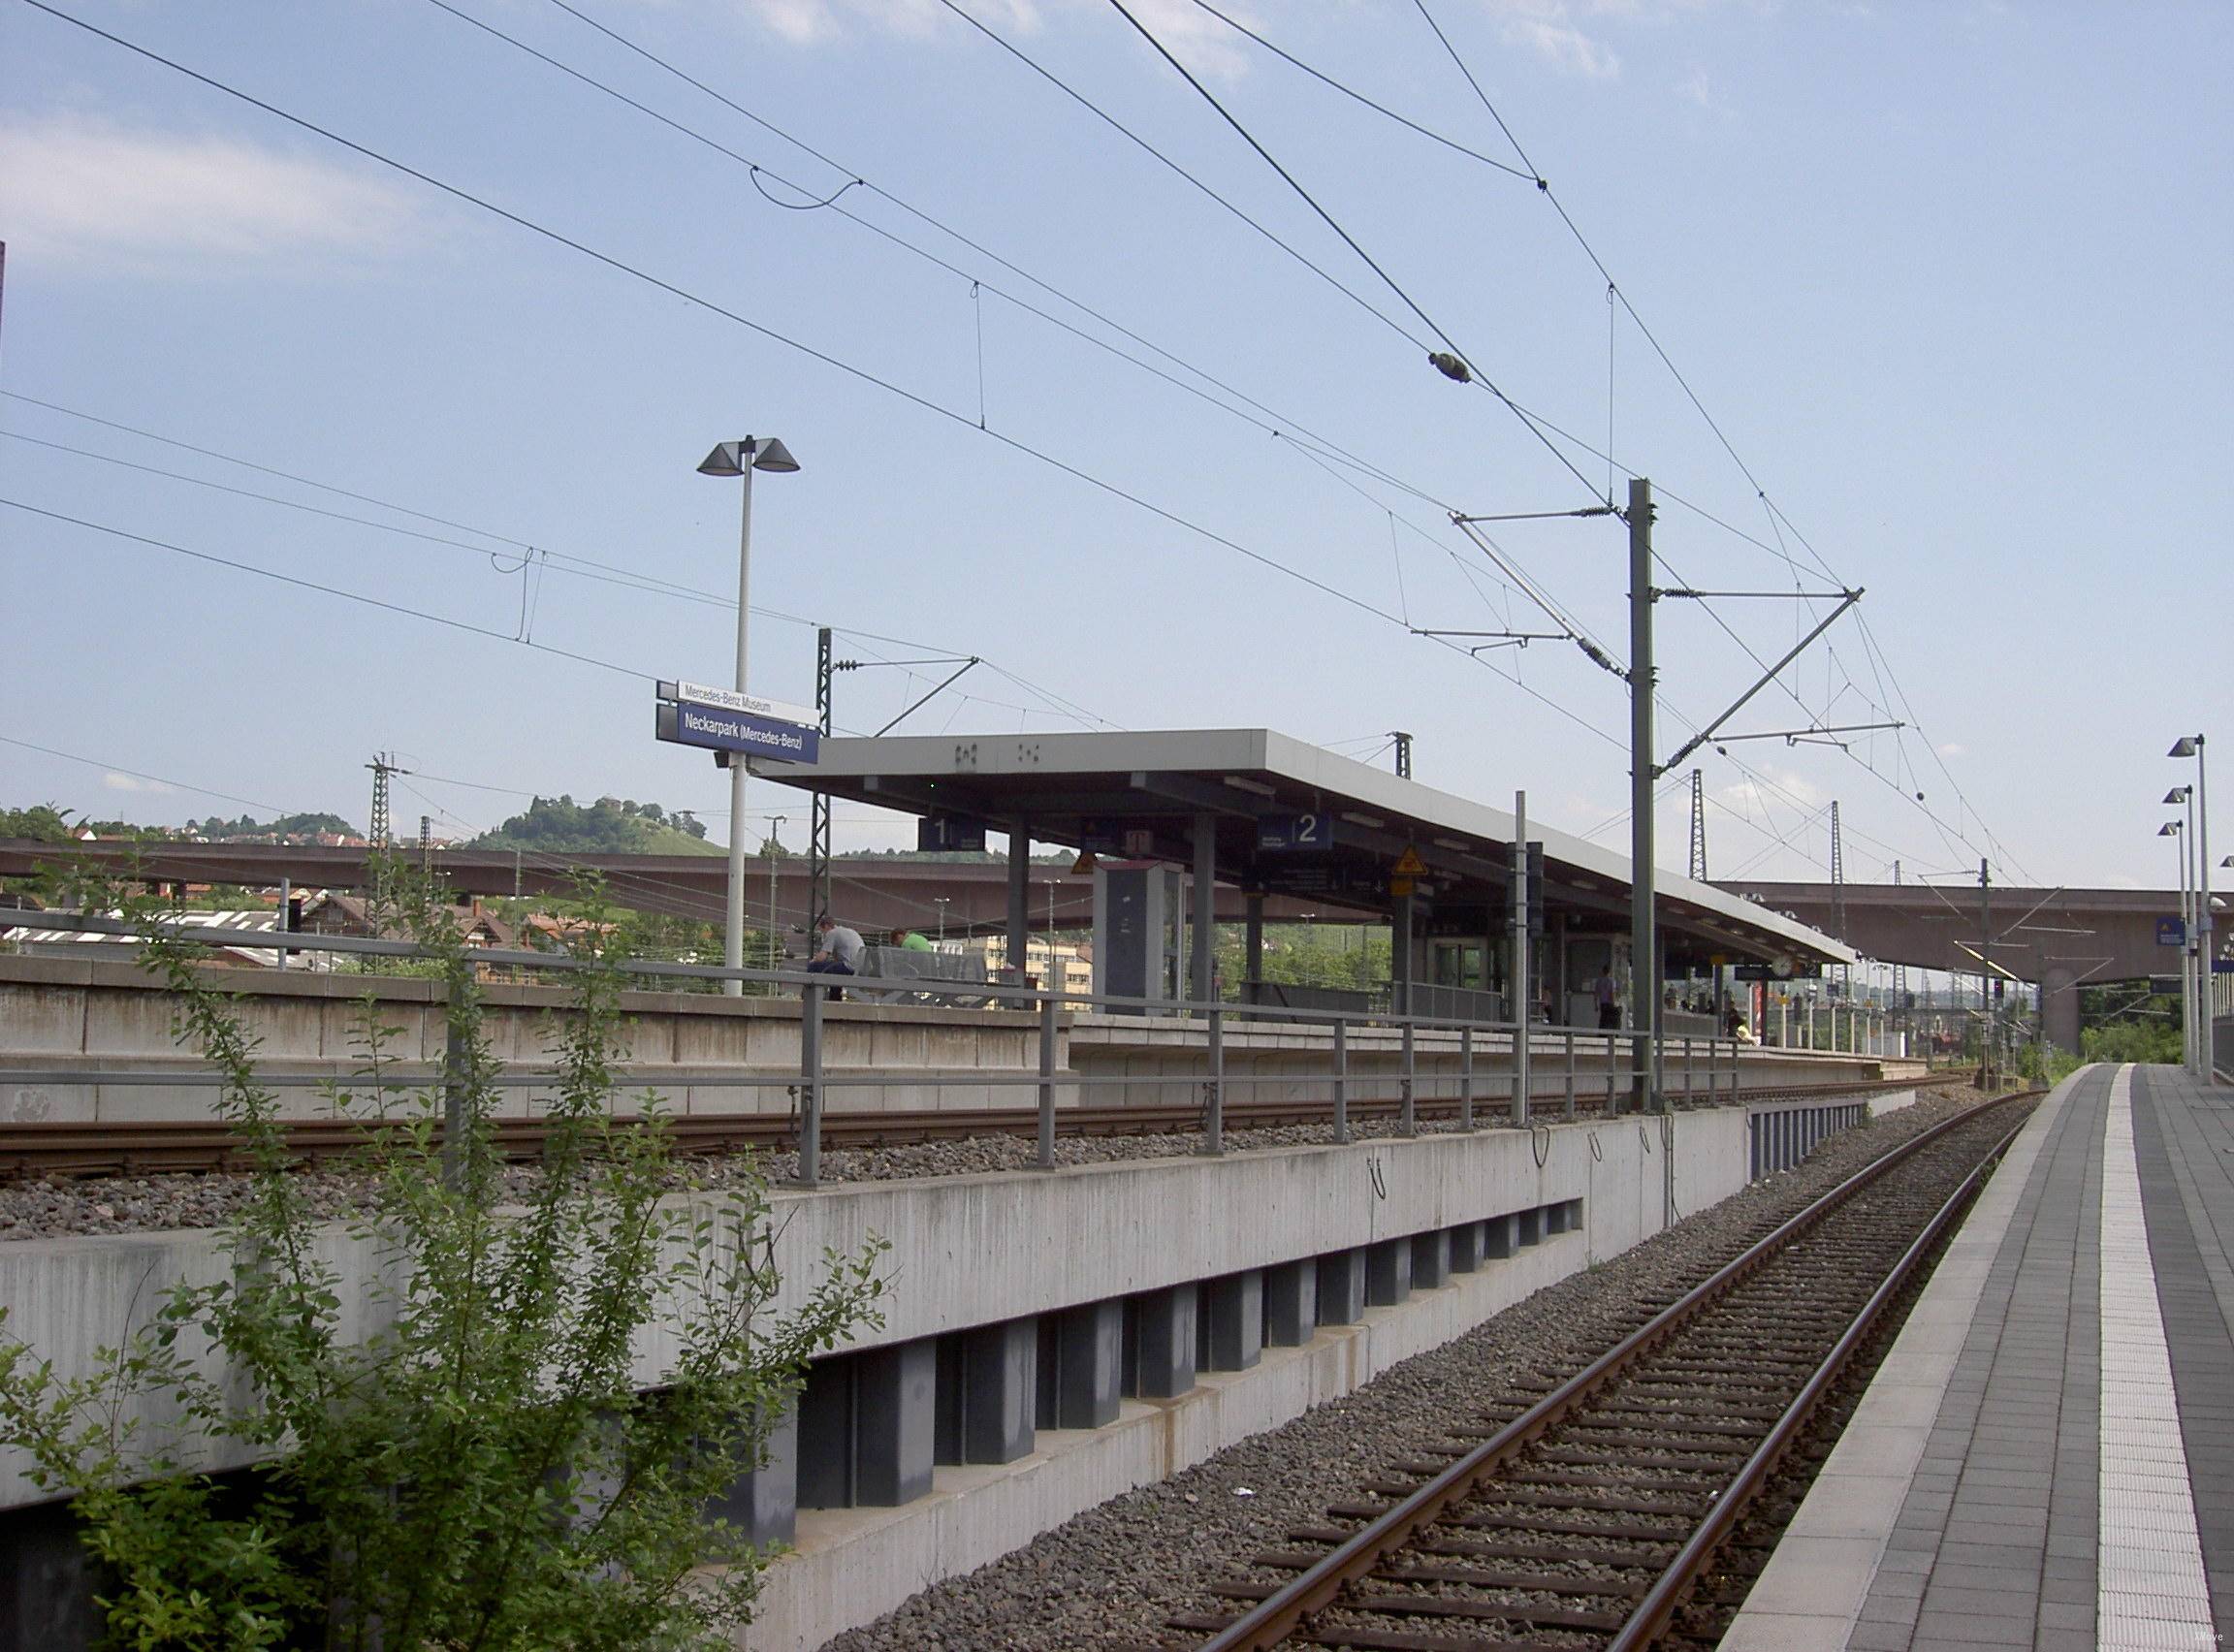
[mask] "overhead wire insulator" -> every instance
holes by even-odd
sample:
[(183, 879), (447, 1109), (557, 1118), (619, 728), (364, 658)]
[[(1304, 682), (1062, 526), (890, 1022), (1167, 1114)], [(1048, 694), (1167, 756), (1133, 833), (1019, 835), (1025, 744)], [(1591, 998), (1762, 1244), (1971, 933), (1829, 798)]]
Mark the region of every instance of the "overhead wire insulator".
[(1626, 679), (1628, 673), (1598, 645), (1582, 637), (1575, 636), (1573, 640), (1580, 651), (1601, 668), (1617, 677)]
[(1440, 372), (1450, 379), (1462, 384), (1471, 383), (1473, 376), (1470, 368), (1464, 361), (1452, 352), (1430, 352), (1426, 360)]

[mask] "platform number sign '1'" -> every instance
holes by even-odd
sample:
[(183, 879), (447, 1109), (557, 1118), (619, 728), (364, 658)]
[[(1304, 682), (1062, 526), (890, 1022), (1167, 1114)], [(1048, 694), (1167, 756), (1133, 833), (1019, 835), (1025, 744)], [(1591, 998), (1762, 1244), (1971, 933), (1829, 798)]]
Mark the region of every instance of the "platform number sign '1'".
[(1330, 849), (1334, 842), (1333, 816), (1325, 811), (1261, 815), (1258, 822), (1258, 847), (1260, 851), (1289, 851), (1311, 852)]

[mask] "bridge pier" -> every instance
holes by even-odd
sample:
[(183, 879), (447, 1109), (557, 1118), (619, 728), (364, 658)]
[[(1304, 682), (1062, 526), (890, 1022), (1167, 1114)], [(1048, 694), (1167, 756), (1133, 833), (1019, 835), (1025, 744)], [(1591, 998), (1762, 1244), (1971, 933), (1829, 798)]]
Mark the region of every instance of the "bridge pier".
[(2073, 1055), (2080, 1054), (2080, 995), (2075, 971), (2068, 966), (2052, 962), (2045, 967), (2040, 987), (2042, 1027), (2045, 1035), (2058, 1049)]

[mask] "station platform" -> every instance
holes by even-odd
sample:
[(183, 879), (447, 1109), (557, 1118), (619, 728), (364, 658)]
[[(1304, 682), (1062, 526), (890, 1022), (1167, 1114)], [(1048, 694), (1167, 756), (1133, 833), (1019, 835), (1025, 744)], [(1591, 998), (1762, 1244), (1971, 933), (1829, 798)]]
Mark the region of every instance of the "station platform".
[(2208, 1087), (2175, 1067), (2093, 1065), (2071, 1076), (2033, 1114), (1954, 1241), (1722, 1646), (1725, 1652), (1943, 1652), (1981, 1647), (2204, 1649), (2221, 1645), (2234, 1624), (2234, 1089)]

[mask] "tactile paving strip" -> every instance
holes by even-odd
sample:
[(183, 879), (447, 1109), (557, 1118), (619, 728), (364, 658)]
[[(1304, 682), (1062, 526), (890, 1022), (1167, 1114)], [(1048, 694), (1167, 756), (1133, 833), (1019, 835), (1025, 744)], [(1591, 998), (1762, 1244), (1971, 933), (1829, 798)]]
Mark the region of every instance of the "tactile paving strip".
[(2116, 1072), (2105, 1117), (2100, 1230), (2101, 1265), (2097, 1644), (2105, 1652), (2200, 1652), (2217, 1646), (2171, 1368), (2147, 1234), (2132, 1123), (2132, 1068)]

